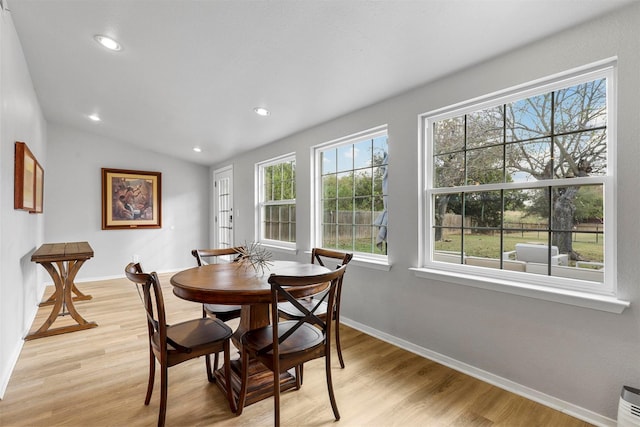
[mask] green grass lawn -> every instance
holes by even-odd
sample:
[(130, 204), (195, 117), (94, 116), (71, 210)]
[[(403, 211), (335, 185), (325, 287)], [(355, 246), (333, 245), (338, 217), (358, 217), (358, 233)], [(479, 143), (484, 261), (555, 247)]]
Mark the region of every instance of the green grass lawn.
[[(488, 258), (501, 258), (500, 249), (500, 239), (499, 234), (492, 235), (484, 234), (465, 234), (464, 239), (464, 253), (468, 256), (474, 256)], [(573, 245), (573, 249), (581, 255), (584, 260), (599, 262), (603, 262), (603, 236), (598, 236), (596, 241), (596, 235), (584, 233), (575, 233)], [(504, 234), (504, 252), (515, 250), (515, 243), (534, 243), (547, 244), (546, 233), (529, 232)], [(458, 252), (460, 252), (461, 244), (461, 235), (448, 234), (443, 241), (436, 242), (436, 250)], [(575, 265), (575, 261), (570, 261), (570, 265)]]

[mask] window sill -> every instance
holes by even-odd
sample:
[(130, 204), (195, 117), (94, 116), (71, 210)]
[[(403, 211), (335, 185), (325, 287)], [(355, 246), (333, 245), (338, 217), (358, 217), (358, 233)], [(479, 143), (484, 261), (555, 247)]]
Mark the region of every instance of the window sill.
[[(369, 258), (356, 255), (348, 265), (355, 265), (361, 267), (373, 269), (381, 271), (390, 271), (391, 266), (386, 259), (377, 259)], [(311, 255), (311, 251), (305, 251), (305, 253)]]
[(260, 245), (261, 246), (266, 249), (272, 251), (285, 253), (289, 254), (296, 255), (298, 252), (297, 248), (293, 247), (282, 246), (271, 244), (261, 242)]
[(495, 278), (487, 278), (461, 273), (425, 268), (410, 268), (414, 273), (416, 277), (434, 279), (457, 284), (506, 293), (560, 303), (618, 314), (622, 313), (624, 309), (630, 306), (630, 302), (618, 299), (615, 297), (568, 290), (547, 288), (543, 286), (526, 284)]
[(391, 267), (387, 260), (381, 260), (362, 257), (358, 257), (356, 254), (350, 263), (350, 265), (355, 265), (367, 268), (383, 271), (390, 271)]

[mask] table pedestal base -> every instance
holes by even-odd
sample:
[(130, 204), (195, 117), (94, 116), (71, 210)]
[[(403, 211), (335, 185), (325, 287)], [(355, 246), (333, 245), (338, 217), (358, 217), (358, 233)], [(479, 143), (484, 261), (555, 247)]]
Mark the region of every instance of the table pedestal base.
[[(269, 397), (273, 396), (273, 384), (274, 373), (257, 361), (251, 359), (249, 369), (249, 374), (245, 407)], [(238, 404), (241, 385), (242, 366), (240, 360), (231, 360), (231, 381), (233, 400)], [(280, 387), (282, 392), (296, 387), (296, 380), (294, 376), (287, 372), (280, 374)], [(226, 395), (227, 386), (223, 368), (219, 368), (215, 373), (216, 383)]]

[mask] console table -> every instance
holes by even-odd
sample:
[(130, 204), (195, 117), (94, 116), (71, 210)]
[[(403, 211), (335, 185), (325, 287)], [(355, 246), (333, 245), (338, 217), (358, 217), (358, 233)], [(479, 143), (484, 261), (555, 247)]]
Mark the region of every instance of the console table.
[[(95, 322), (87, 322), (76, 310), (73, 303), (78, 300), (87, 300), (93, 298), (80, 292), (75, 285), (74, 280), (80, 268), (85, 261), (93, 257), (94, 253), (88, 242), (74, 242), (72, 243), (62, 243), (44, 244), (33, 253), (31, 261), (42, 265), (52, 278), (55, 285), (55, 291), (49, 299), (41, 303), (40, 306), (52, 305), (52, 311), (42, 326), (36, 331), (27, 335), (24, 340), (28, 340), (91, 328), (98, 326)], [(57, 317), (69, 315), (78, 323), (76, 324), (50, 329)], [(76, 294), (74, 298), (71, 293)]]

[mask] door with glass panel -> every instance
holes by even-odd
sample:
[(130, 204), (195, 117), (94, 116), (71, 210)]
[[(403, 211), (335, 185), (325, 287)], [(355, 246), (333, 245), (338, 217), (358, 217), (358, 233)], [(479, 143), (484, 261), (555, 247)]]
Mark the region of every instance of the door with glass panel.
[(213, 177), (214, 183), (213, 206), (214, 215), (213, 232), (213, 237), (214, 247), (219, 248), (230, 247), (234, 245), (233, 220), (233, 170), (232, 165), (224, 168), (216, 170)]

